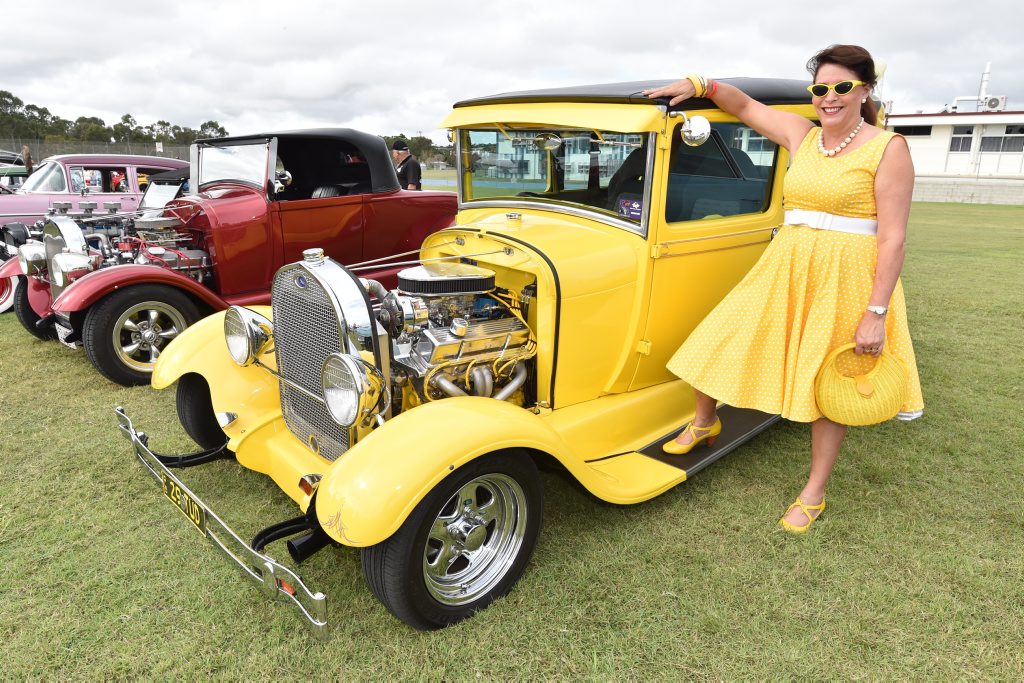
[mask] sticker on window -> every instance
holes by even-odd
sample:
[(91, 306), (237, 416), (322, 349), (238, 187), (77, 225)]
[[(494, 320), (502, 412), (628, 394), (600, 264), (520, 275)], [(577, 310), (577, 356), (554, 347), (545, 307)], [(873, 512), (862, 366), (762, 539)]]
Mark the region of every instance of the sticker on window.
[(619, 197), (617, 204), (617, 214), (629, 219), (639, 221), (641, 218), (643, 205), (642, 200), (633, 198)]

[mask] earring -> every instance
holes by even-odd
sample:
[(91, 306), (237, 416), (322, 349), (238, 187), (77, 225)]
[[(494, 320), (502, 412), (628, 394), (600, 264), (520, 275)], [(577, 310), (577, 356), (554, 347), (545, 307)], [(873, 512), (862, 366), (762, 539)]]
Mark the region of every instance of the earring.
[(866, 97), (864, 98), (862, 98), (862, 104), (865, 103), (866, 103), (867, 99)]

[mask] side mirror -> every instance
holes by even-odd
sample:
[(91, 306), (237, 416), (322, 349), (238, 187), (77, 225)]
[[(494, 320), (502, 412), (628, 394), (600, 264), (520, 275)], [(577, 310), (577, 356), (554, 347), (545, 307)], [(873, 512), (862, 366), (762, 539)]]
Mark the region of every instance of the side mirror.
[(278, 194), (284, 191), (285, 188), (290, 186), (293, 182), (293, 176), (286, 170), (282, 171), (277, 171), (272, 181), (272, 187), (274, 194)]
[(671, 112), (669, 117), (682, 117), (684, 122), (680, 129), (681, 138), (686, 145), (693, 147), (700, 146), (708, 140), (711, 134), (711, 125), (708, 119), (702, 116), (697, 115), (689, 117), (683, 112)]
[(539, 133), (534, 140), (534, 143), (537, 149), (548, 152), (556, 151), (563, 143), (562, 138), (556, 134), (552, 133)]

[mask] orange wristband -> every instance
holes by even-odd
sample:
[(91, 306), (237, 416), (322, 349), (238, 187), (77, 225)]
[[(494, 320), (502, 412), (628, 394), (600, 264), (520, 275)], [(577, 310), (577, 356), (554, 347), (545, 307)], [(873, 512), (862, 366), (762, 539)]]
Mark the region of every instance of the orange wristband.
[(704, 97), (711, 99), (717, 91), (718, 87), (717, 81), (709, 79), (708, 84)]

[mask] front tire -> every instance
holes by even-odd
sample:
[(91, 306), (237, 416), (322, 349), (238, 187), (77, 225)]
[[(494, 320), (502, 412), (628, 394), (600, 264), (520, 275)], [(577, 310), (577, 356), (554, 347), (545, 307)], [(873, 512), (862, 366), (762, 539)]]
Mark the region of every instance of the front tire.
[(21, 285), (21, 277), (15, 276), (16, 277), (5, 278), (0, 281), (0, 313), (4, 313), (13, 307), (15, 296), (17, 291)]
[(13, 307), (15, 315), (24, 328), (33, 336), (43, 341), (56, 339), (56, 332), (51, 324), (41, 329), (35, 325), (40, 320), (40, 316), (33, 310), (29, 301), (28, 284), (24, 280), (26, 276), (18, 276), (19, 285), (17, 286), (13, 295)]
[(176, 394), (176, 408), (179, 420), (186, 433), (203, 449), (211, 449), (223, 445), (227, 438), (220, 426), (212, 406), (209, 384), (203, 376), (195, 373), (189, 373), (178, 379)]
[(87, 355), (98, 371), (113, 382), (126, 386), (148, 384), (157, 358), (170, 342), (200, 317), (195, 303), (183, 292), (168, 286), (148, 284), (131, 287), (114, 293), (91, 308), (85, 319), (82, 338)]
[(510, 591), (522, 575), (533, 552), (540, 531), (543, 512), (543, 488), (537, 468), (527, 455), (512, 450), (479, 457), (445, 479), (419, 503), (397, 532), (388, 540), (360, 551), (364, 575), (372, 592), (395, 616), (412, 627), (423, 630), (436, 629), (461, 621)]

